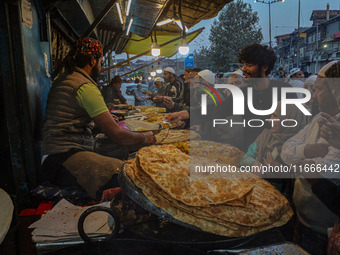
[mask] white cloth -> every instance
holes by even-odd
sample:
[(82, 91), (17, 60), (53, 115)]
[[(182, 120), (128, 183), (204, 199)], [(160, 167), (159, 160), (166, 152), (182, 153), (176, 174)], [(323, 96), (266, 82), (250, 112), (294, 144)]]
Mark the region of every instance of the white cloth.
[(327, 143), (327, 141), (320, 137), (320, 130), (319, 126), (318, 121), (321, 117), (321, 114), (317, 114), (312, 120), (310, 124), (309, 124), (303, 129), (294, 136), (287, 140), (284, 144), (281, 151), (281, 158), (286, 164), (290, 164), (296, 161), (305, 159), (304, 150), (306, 145), (308, 144), (323, 143)]
[(173, 73), (175, 75), (176, 74), (174, 69), (170, 67), (167, 67), (163, 70), (171, 73)]
[[(304, 82), (300, 81), (302, 80), (291, 79), (289, 82), (292, 87), (300, 88), (304, 88)], [(302, 98), (303, 96), (303, 94), (301, 93), (297, 93), (298, 98)]]

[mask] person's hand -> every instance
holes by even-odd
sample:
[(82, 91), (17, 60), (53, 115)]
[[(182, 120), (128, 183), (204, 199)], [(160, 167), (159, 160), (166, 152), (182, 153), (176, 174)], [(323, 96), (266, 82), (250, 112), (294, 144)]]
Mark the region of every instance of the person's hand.
[(186, 123), (183, 121), (178, 121), (180, 122), (176, 123), (176, 127), (177, 129), (181, 129), (185, 128)]
[(188, 119), (189, 117), (189, 112), (187, 111), (181, 111), (179, 112), (171, 113), (165, 116), (165, 120), (168, 122), (172, 123), (176, 123), (179, 122), (184, 119)]
[(163, 96), (156, 96), (152, 99), (154, 100), (152, 101), (159, 102), (163, 101)]
[(328, 149), (330, 145), (328, 144), (321, 143), (317, 144), (310, 144), (306, 145), (304, 150), (304, 154), (306, 158), (314, 158), (321, 157), (321, 158), (325, 157), (328, 153)]
[(146, 95), (151, 95), (152, 92), (148, 91), (143, 91), (142, 93)]
[(263, 158), (263, 163), (266, 165), (276, 166), (280, 164), (272, 158), (272, 156), (271, 152), (267, 152), (265, 156)]
[(117, 115), (111, 114), (112, 117), (117, 124), (119, 121), (119, 117), (115, 116)]
[(325, 139), (330, 145), (338, 149), (340, 149), (340, 122), (336, 121), (333, 117), (326, 113), (322, 113), (321, 115), (322, 117), (319, 121), (319, 122), (321, 129), (321, 137)]
[(150, 131), (151, 132), (142, 133), (145, 135), (145, 139), (144, 143), (147, 144), (153, 144), (157, 141), (156, 140), (154, 133)]
[(172, 109), (174, 107), (174, 103), (171, 97), (165, 96), (163, 98), (163, 102), (165, 106), (169, 109)]

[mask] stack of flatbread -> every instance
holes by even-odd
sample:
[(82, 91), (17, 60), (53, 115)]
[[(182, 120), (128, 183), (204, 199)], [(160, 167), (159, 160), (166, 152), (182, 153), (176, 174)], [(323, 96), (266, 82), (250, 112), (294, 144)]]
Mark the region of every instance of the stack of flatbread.
[(157, 145), (143, 148), (137, 152), (135, 159), (128, 161), (124, 168), (127, 175), (142, 191), (148, 199), (158, 207), (164, 210), (178, 220), (198, 227), (204, 231), (224, 236), (235, 237), (247, 236), (267, 229), (285, 224), (293, 214), (288, 202), (273, 186), (264, 180), (252, 174), (245, 174), (232, 178), (190, 178), (190, 156), (171, 144)]
[(182, 129), (164, 129), (159, 132), (159, 133), (155, 135), (156, 139), (156, 144), (168, 144), (192, 140), (200, 138), (200, 135), (196, 132), (192, 130)]

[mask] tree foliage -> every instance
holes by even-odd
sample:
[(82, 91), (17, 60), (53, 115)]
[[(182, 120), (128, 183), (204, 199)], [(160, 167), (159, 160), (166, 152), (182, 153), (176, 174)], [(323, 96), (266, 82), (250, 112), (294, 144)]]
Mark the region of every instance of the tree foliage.
[(238, 0), (227, 5), (220, 13), (217, 20), (214, 21), (210, 31), (209, 39), (210, 43), (210, 47), (203, 47), (197, 52), (195, 52), (195, 60), (197, 67), (208, 69), (215, 71), (230, 71), (231, 63), (237, 63), (237, 56), (241, 48), (254, 42), (260, 43), (263, 39), (262, 30), (259, 26), (257, 12), (254, 12), (249, 4), (241, 2), (243, 0)]

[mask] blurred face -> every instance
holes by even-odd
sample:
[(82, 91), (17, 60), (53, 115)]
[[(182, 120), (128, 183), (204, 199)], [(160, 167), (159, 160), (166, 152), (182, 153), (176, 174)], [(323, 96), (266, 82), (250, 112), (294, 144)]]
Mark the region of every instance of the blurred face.
[(243, 78), (237, 75), (232, 74), (232, 75), (229, 76), (227, 82), (229, 84), (235, 85), (236, 86), (240, 88), (244, 86), (245, 85), (244, 80)]
[(91, 70), (90, 77), (95, 81), (97, 81), (101, 71), (101, 69), (103, 57), (102, 57), (97, 60), (97, 59), (93, 57), (91, 61), (91, 64), (93, 64), (93, 66)]
[(244, 63), (242, 69), (245, 79), (256, 78), (261, 78), (262, 76), (261, 71), (258, 64)]
[(121, 83), (114, 83), (113, 86), (118, 90), (120, 90), (122, 85), (122, 81)]
[(163, 82), (157, 81), (155, 83), (156, 88), (159, 89), (163, 86)]
[(294, 79), (300, 79), (300, 80), (304, 79), (304, 73), (301, 71), (298, 72), (291, 77)]
[(270, 124), (272, 125), (271, 132), (273, 133), (277, 133), (279, 132), (281, 127), (280, 125), (280, 121), (277, 120), (280, 120), (280, 115), (278, 111), (277, 110), (272, 114), (271, 119), (277, 119), (274, 121), (270, 121), (274, 124)]
[(195, 88), (200, 87), (201, 87), (204, 81), (198, 74), (194, 76), (191, 81), (193, 82)]
[(195, 76), (199, 73), (195, 71), (193, 71), (189, 73), (189, 79), (194, 78), (195, 78)]
[(140, 90), (142, 90), (142, 85), (137, 85), (137, 89)]
[(188, 78), (190, 83), (193, 83), (194, 81), (195, 76), (197, 76), (198, 72), (192, 71), (191, 73), (190, 71)]
[(313, 99), (317, 101), (320, 111), (328, 113), (332, 115), (334, 111), (334, 110), (338, 109), (337, 103), (335, 97), (331, 92), (327, 84), (327, 79), (322, 77), (318, 76), (316, 81), (314, 85), (314, 88)]
[(163, 76), (164, 80), (167, 82), (171, 82), (172, 78), (172, 76), (173, 74), (167, 71), (164, 71)]
[(284, 77), (285, 73), (282, 71), (279, 72), (279, 77), (282, 77), (280, 78)]

